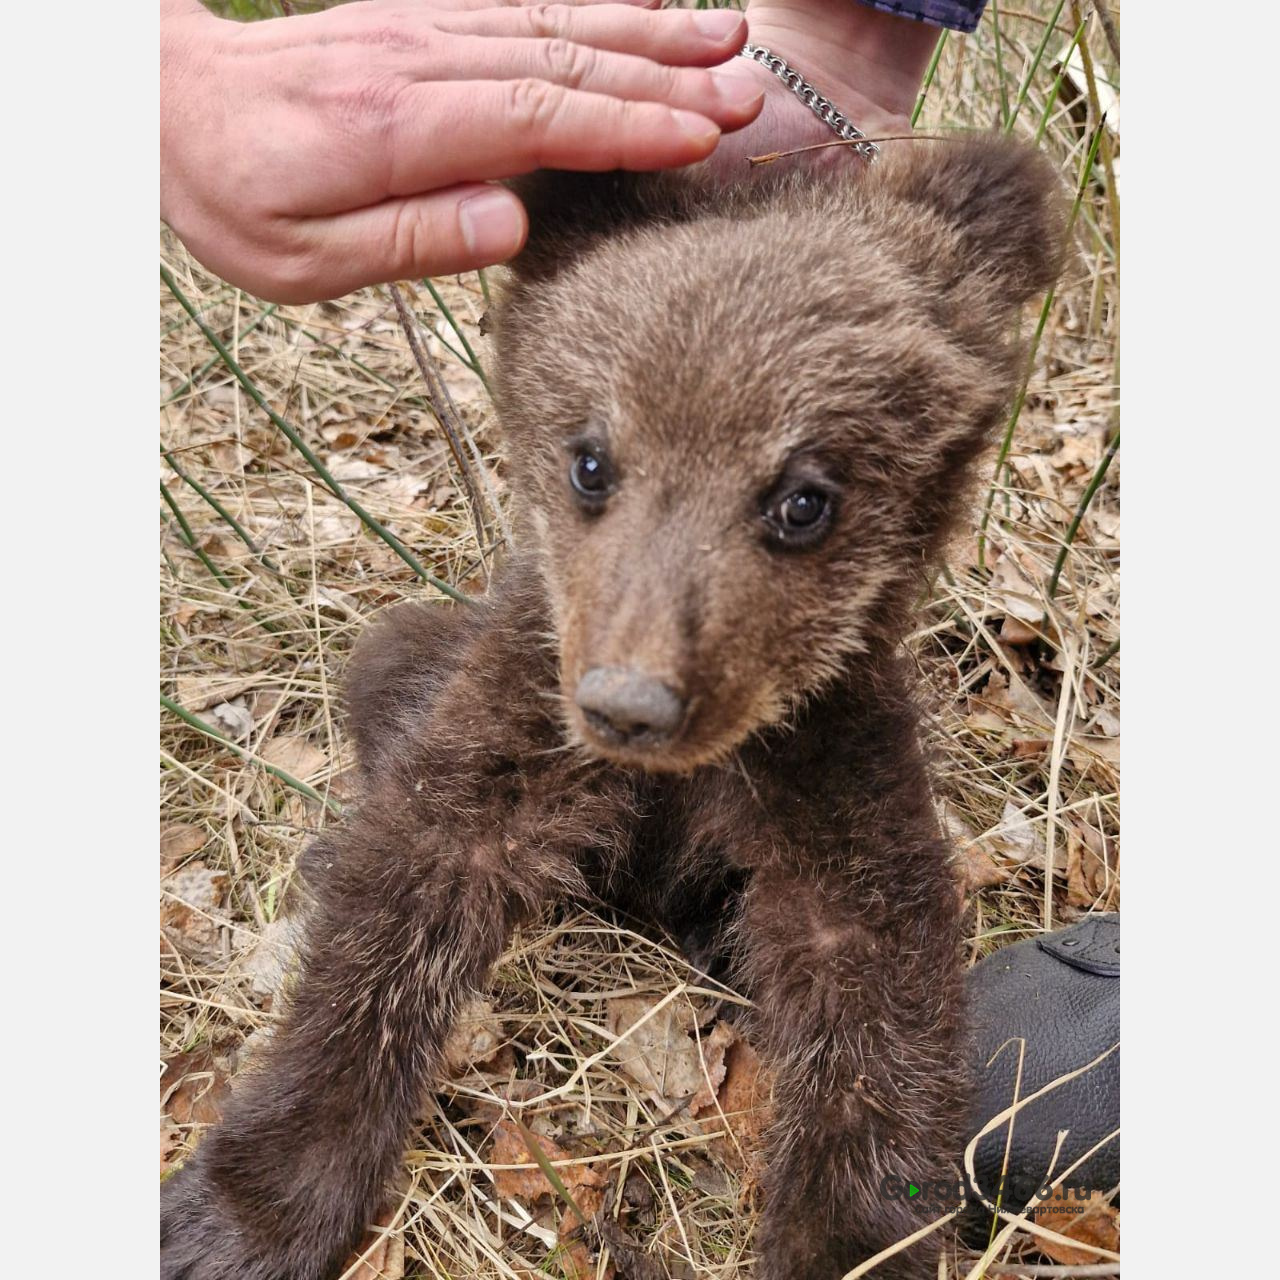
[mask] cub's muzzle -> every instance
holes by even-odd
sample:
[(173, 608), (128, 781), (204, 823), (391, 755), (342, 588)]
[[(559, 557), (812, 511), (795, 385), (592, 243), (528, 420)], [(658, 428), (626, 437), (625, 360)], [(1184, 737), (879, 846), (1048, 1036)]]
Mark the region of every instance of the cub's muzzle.
[(575, 702), (582, 712), (590, 730), (603, 744), (644, 749), (663, 745), (675, 735), (684, 723), (687, 708), (684, 700), (668, 685), (637, 670), (619, 667), (593, 667), (582, 676), (575, 694)]

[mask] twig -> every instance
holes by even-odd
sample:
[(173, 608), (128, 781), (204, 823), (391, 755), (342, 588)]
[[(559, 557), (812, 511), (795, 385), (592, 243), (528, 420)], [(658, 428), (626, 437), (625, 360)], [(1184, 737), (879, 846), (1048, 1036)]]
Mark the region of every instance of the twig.
[(419, 339), (417, 321), (407, 305), (401, 286), (393, 283), (387, 286), (412, 355), (424, 382), (428, 401), (446, 439), (467, 498), (480, 547), (484, 549), (489, 543), (475, 480), (462, 438), (465, 429), (451, 396), (433, 360)]
[(1094, 7), (1098, 14), (1108, 44), (1118, 66), (1120, 62), (1120, 43), (1118, 31), (1106, 0), (1094, 0)]
[(1000, 1263), (993, 1263), (989, 1269), (990, 1274), (1020, 1277), (1037, 1278), (1108, 1277), (1120, 1275), (1120, 1263), (1102, 1263), (1078, 1265), (1067, 1265), (1049, 1264), (1027, 1265)]
[(894, 135), (868, 136), (858, 139), (837, 139), (827, 142), (809, 144), (805, 146), (748, 157), (748, 163), (754, 167), (804, 153), (835, 147), (854, 147), (868, 143), (877, 144), (894, 141), (927, 141), (954, 142), (962, 140), (965, 135), (953, 136), (949, 135), (914, 133)]

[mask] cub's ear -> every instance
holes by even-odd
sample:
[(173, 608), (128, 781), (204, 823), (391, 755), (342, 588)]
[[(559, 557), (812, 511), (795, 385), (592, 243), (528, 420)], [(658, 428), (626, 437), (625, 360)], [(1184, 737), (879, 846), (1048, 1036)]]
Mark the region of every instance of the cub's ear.
[[(1049, 161), (1035, 149), (1001, 137), (977, 135), (958, 142), (923, 140), (897, 145), (872, 172), (881, 197), (891, 204), (903, 202), (943, 224), (950, 234), (943, 237), (949, 254), (926, 222), (916, 237), (920, 263), (934, 273), (943, 272), (956, 283), (977, 271), (997, 282), (1007, 302), (1016, 306), (1049, 287), (1061, 272), (1066, 252), (1066, 203), (1061, 181)], [(910, 235), (917, 229), (904, 220), (903, 232)]]

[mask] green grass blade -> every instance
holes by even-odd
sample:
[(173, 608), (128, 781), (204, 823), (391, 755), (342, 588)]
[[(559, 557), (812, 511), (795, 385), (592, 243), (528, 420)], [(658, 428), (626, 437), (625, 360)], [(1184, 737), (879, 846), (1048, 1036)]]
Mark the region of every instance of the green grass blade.
[(946, 45), (949, 32), (944, 27), (937, 41), (910, 119), (911, 126), (914, 128), (919, 118), (925, 103), (927, 95), (935, 77), (942, 53)]
[(1006, 133), (1010, 133), (1025, 102), (1035, 75), (1039, 69), (1049, 41), (1055, 30), (1058, 19), (1067, 1), (1059, 0), (1045, 28), (1044, 34), (1034, 53), (1032, 62), (1022, 82), (1005, 130)]
[(1058, 585), (1070, 548), (1086, 512), (1103, 481), (1120, 445), (1120, 431), (1117, 429), (1083, 494), (1064, 536), (1048, 584), (1048, 595), (1051, 600), (1055, 597)]
[(242, 747), (215, 729), (205, 721), (189, 712), (162, 693), (159, 699), (163, 707), (191, 727), (226, 746), (246, 761), (260, 766), (287, 786), (305, 796), (322, 804), (337, 816), (343, 812), (337, 801), (323, 795), (277, 766), (271, 764), (247, 749)]
[(1001, 123), (1007, 133), (1010, 126), (1010, 109), (1003, 58), (1003, 45), (1001, 31), (998, 0), (991, 0), (991, 14), (995, 45), (995, 56), (999, 93)]
[[(1051, 287), (1046, 295), (1028, 354), (1025, 369), (999, 450), (992, 482), (987, 492), (978, 538), (978, 567), (985, 568), (986, 539), (996, 492), (1006, 464), (1021, 411), (1024, 405), (1038, 350), (1056, 293), (1056, 287)], [(1093, 136), (1082, 166), (1076, 192), (1065, 231), (1066, 238), (1070, 240), (1092, 173), (1105, 123), (1101, 121)]]
[[(211, 357), (177, 389), (165, 400), (166, 405), (172, 403), (189, 391), (200, 378), (220, 360), (216, 355)], [(278, 304), (272, 303), (267, 306), (255, 319), (241, 330), (237, 336), (237, 344), (258, 328), (278, 310)]]
[(465, 357), (459, 356), (462, 361), (480, 380), (492, 400), (492, 389), (479, 359), (453, 314), (430, 278), (425, 278), (423, 282), (436, 305), (459, 340), (465, 353)]
[(273, 409), (261, 392), (236, 361), (216, 333), (203, 321), (163, 262), (160, 268), (161, 277), (176, 299), (217, 352), (222, 361), (251, 398), (305, 459), (334, 497), (343, 503), (377, 536), (383, 541), (423, 580), (458, 602), (470, 603), (471, 597), (428, 572), (398, 538), (354, 499), (349, 496), (293, 426)]
[(279, 576), (286, 576), (276, 563), (263, 553), (254, 540), (237, 520), (219, 501), (213, 494), (179, 465), (172, 454), (161, 445), (160, 451), (171, 469), (226, 522), (236, 536), (254, 555), (259, 562), (271, 572)]

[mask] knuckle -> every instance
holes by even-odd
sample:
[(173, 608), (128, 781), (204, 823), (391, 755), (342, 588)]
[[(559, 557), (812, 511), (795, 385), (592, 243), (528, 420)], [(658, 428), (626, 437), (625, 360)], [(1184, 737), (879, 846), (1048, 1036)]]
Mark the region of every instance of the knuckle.
[(545, 81), (529, 78), (509, 82), (507, 90), (507, 112), (512, 128), (537, 133), (546, 131), (554, 117), (557, 107), (557, 91), (555, 86)]
[(331, 107), (340, 123), (348, 129), (358, 128), (362, 132), (371, 131), (381, 134), (394, 119), (400, 86), (392, 78), (380, 76), (362, 76), (332, 86), (329, 93)]
[(589, 74), (594, 60), (591, 51), (586, 47), (561, 38), (552, 38), (543, 47), (550, 80), (578, 89)]
[(392, 261), (396, 275), (414, 274), (419, 266), (426, 264), (429, 260), (433, 237), (420, 208), (409, 203), (398, 210), (393, 221), (391, 243)]
[(527, 6), (524, 10), (531, 34), (537, 37), (545, 38), (554, 36), (563, 29), (566, 6), (541, 3)]

